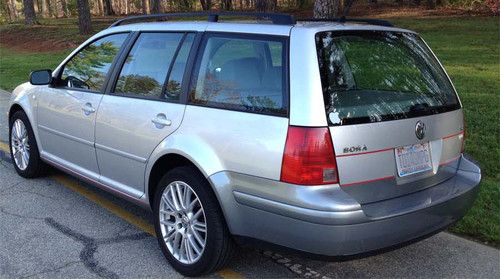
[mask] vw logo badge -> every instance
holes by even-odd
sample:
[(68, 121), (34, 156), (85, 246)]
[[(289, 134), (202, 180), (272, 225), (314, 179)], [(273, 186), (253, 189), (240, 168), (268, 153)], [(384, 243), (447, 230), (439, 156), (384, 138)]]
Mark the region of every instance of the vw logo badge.
[(423, 122), (419, 121), (416, 124), (415, 129), (415, 133), (417, 138), (421, 140), (422, 139), (425, 137), (425, 124)]

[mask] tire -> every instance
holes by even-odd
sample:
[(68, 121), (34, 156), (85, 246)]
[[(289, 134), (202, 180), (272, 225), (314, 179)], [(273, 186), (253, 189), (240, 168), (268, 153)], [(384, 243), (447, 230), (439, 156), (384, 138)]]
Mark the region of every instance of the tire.
[[(224, 267), (232, 255), (234, 248), (234, 243), (228, 230), (221, 210), (211, 187), (203, 175), (193, 166), (182, 166), (174, 169), (165, 174), (157, 185), (154, 202), (155, 228), (159, 244), (164, 255), (170, 264), (182, 275), (192, 277), (212, 273)], [(180, 195), (185, 197), (186, 184), (193, 192), (186, 195), (192, 198), (182, 204), (177, 196), (178, 208), (187, 208), (186, 204), (194, 204), (191, 210), (175, 210), (175, 203), (172, 194), (179, 193), (175, 190), (180, 189)], [(187, 250), (183, 250), (184, 259), (181, 252), (183, 239), (187, 239), (191, 253), (189, 258)], [(206, 234), (200, 231), (202, 221), (205, 221)], [(201, 238), (205, 240), (204, 248), (200, 249), (202, 241), (197, 241)], [(166, 203), (165, 196), (162, 202), (162, 194), (168, 196), (169, 201)], [(160, 208), (165, 212), (170, 214), (160, 213)], [(198, 238), (195, 237), (195, 229), (198, 234)], [(167, 243), (164, 236), (171, 241)], [(202, 213), (196, 216), (201, 208)], [(176, 236), (181, 240), (176, 242)], [(197, 205), (195, 198), (200, 201)], [(166, 221), (169, 225), (161, 224)], [(176, 254), (175, 247), (179, 248)], [(198, 248), (198, 255), (195, 248)]]
[[(9, 118), (9, 143), (11, 158), (16, 172), (21, 176), (25, 178), (36, 178), (46, 173), (47, 165), (41, 160), (36, 140), (29, 120), (26, 114), (22, 111), (17, 111)], [(29, 154), (28, 159), (24, 158), (23, 163), (20, 163), (20, 158), (18, 154), (22, 154), (14, 150), (19, 150), (20, 142), (24, 142), (24, 150)], [(20, 129), (21, 134), (13, 135)], [(25, 140), (19, 140), (20, 137)], [(17, 127), (13, 127), (16, 123)]]

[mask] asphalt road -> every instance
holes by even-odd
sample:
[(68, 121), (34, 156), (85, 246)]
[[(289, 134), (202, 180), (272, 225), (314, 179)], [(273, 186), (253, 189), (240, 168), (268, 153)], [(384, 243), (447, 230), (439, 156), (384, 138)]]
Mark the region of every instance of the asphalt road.
[[(45, 178), (27, 180), (17, 176), (6, 154), (7, 128), (6, 112), (8, 100), (8, 93), (0, 91), (0, 278), (99, 278), (136, 278), (140, 277), (177, 278), (182, 276), (174, 271), (164, 259), (155, 239), (151, 234), (151, 213), (59, 172), (54, 171)], [(295, 277), (318, 278), (358, 277), (383, 278), (441, 278), (445, 277), (462, 278), (498, 278), (500, 274), (500, 251), (447, 233), (440, 233), (428, 239), (394, 251), (362, 259), (342, 262), (327, 262), (308, 259), (299, 256), (258, 250), (250, 248), (239, 248), (237, 255), (226, 269), (209, 277), (216, 278), (284, 278)]]

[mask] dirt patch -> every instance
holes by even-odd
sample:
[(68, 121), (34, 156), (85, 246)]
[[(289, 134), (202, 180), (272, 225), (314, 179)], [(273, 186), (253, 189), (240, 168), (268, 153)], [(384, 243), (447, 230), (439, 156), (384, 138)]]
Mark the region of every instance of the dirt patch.
[(64, 38), (62, 34), (58, 35), (57, 28), (62, 28), (57, 26), (36, 26), (32, 27), (12, 28), (2, 28), (0, 31), (0, 46), (22, 52), (51, 52), (65, 50), (75, 48), (81, 43), (81, 39), (72, 37)]

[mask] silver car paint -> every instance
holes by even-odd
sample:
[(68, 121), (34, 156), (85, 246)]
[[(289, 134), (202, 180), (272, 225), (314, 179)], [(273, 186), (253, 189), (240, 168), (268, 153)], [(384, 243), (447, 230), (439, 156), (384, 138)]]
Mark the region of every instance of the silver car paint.
[[(279, 182), (283, 152), (288, 125), (307, 126), (327, 126), (317, 61), (314, 36), (318, 31), (333, 30), (388, 30), (408, 32), (402, 29), (352, 24), (298, 23), (294, 27), (256, 24), (189, 22), (133, 24), (107, 29), (94, 36), (68, 56), (54, 72), (57, 73), (67, 60), (83, 46), (99, 37), (116, 32), (143, 31), (191, 31), (238, 32), (290, 36), (290, 113), (289, 118), (239, 112), (187, 105), (180, 126), (154, 134), (151, 129), (151, 115), (157, 112), (143, 106), (132, 115), (126, 108), (129, 102), (140, 103), (145, 101), (120, 97), (111, 103), (122, 104), (123, 109), (113, 110), (112, 106), (101, 108), (112, 117), (106, 120), (98, 109), (98, 133), (95, 146), (103, 161), (108, 161), (108, 175), (96, 177), (79, 166), (61, 160), (46, 152), (40, 138), (39, 129), (33, 129), (44, 159), (74, 174), (90, 180), (96, 185), (145, 207), (149, 206), (148, 179), (155, 162), (164, 155), (179, 154), (192, 161), (209, 180), (220, 203), (230, 230), (233, 234), (249, 236), (305, 251), (330, 255), (354, 253), (389, 245), (412, 238), (423, 232), (438, 229), (459, 218), (471, 204), (481, 176), (478, 168), (465, 158), (453, 158), (459, 151), (461, 139), (450, 137), (443, 143), (445, 136), (461, 131), (462, 110), (420, 119), (432, 121), (426, 140), (431, 140), (433, 155), (440, 159), (435, 162), (433, 173), (451, 174), (452, 179), (441, 181), (419, 192), (393, 198), (385, 202), (380, 201), (363, 205), (364, 198), (354, 191), (357, 187), (345, 187), (340, 184), (308, 187), (291, 185)], [(377, 123), (381, 130), (398, 136), (394, 139), (373, 137), (371, 125), (355, 125), (330, 128), (337, 156), (344, 146), (363, 141), (372, 150), (395, 147), (416, 142), (411, 136), (412, 123), (419, 119), (406, 120)], [(337, 158), (342, 185), (381, 175), (394, 175), (394, 157), (379, 151), (375, 154)], [(11, 104), (20, 104), (28, 115), (33, 127), (37, 127), (36, 104), (37, 95), (48, 94), (48, 87), (23, 84), (14, 91)], [(404, 234), (391, 236), (383, 233), (403, 223), (409, 226)], [(356, 172), (356, 168), (378, 156), (385, 162), (365, 166), (362, 171)], [(310, 231), (310, 237), (304, 238), (299, 231)], [(369, 230), (374, 230), (380, 239), (375, 241)], [(426, 222), (414, 223), (412, 218), (424, 218)], [(166, 104), (159, 102), (156, 108), (163, 111)], [(148, 144), (137, 149), (137, 144), (142, 144), (145, 136)], [(426, 195), (433, 195), (431, 201), (420, 200)], [(119, 128), (122, 137), (114, 135)], [(384, 219), (384, 222), (370, 222), (376, 219)], [(130, 125), (134, 120), (143, 124)], [(459, 197), (461, 202), (451, 202)], [(414, 229), (420, 233), (409, 234)], [(120, 162), (113, 167), (112, 161)], [(124, 137), (135, 137), (130, 141)], [(385, 208), (392, 202), (392, 208)], [(412, 181), (402, 181), (410, 185)]]
[[(98, 181), (138, 198), (142, 196), (144, 192), (145, 179), (144, 175), (148, 160), (152, 152), (160, 142), (177, 129), (181, 123), (184, 113), (185, 105), (158, 101), (130, 98), (113, 95), (105, 95), (101, 102), (95, 125), (95, 145), (101, 175)], [(163, 117), (170, 125), (159, 125), (152, 122), (158, 117)]]
[[(228, 172), (220, 172), (209, 177), (215, 188), (231, 232), (236, 235), (258, 239), (305, 252), (330, 256), (339, 256), (356, 254), (384, 248), (427, 236), (445, 228), (460, 219), (472, 205), (479, 190), (478, 184), (481, 179), (480, 169), (465, 157), (461, 157), (458, 165), (454, 167), (456, 176), (432, 187), (415, 193), (361, 206), (361, 210), (343, 211), (326, 210), (318, 205), (312, 208), (304, 200), (303, 196), (294, 196), (294, 186), (278, 182), (264, 181), (254, 177)], [(289, 198), (295, 200), (293, 205), (287, 202), (273, 200), (262, 194), (235, 194), (234, 188), (242, 189), (247, 183), (252, 189), (261, 184), (280, 187)], [(322, 187), (314, 186), (308, 189), (307, 199), (322, 201), (325, 193)], [(329, 203), (336, 203), (338, 196), (331, 194)], [(340, 194), (340, 200), (344, 202), (345, 194)]]
[(37, 127), (40, 138), (41, 154), (44, 157), (50, 157), (50, 159), (58, 163), (63, 164), (93, 179), (99, 178), (99, 171), (94, 146), (95, 117), (103, 94), (92, 93), (61, 88), (46, 88), (43, 93), (38, 96), (38, 105), (37, 112), (38, 120)]

